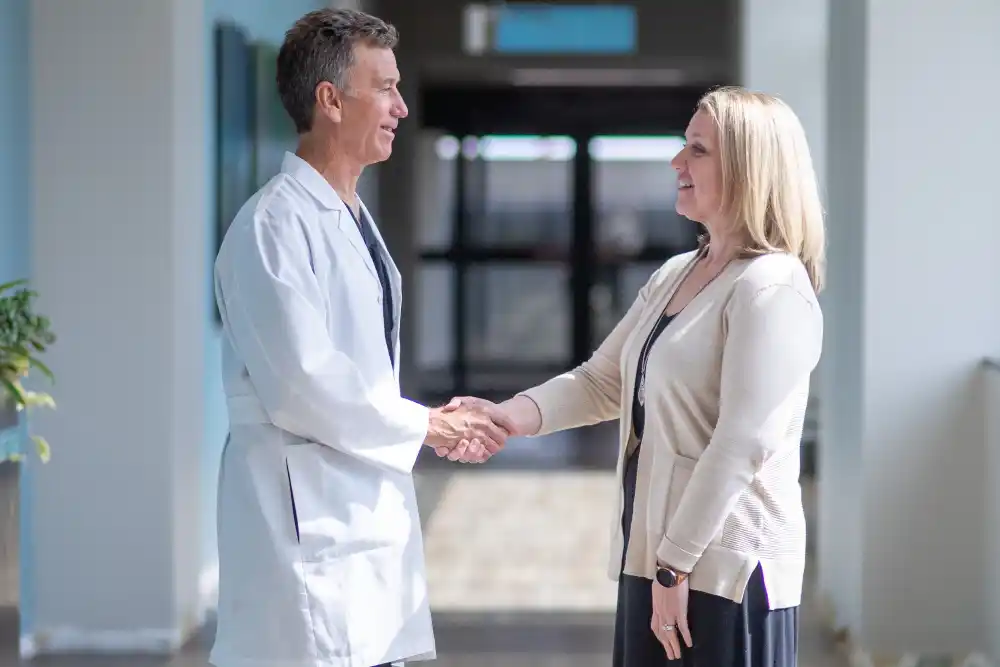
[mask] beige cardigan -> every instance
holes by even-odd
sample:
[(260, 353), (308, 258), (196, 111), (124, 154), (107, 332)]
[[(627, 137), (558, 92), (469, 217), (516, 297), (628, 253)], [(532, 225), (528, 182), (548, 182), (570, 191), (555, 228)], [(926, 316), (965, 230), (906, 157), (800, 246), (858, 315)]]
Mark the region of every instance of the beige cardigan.
[[(636, 498), (624, 572), (653, 579), (657, 559), (679, 570), (691, 572), (690, 588), (740, 602), (753, 570), (761, 564), (772, 610), (800, 604), (805, 553), (805, 524), (799, 482), (799, 449), (811, 374), (821, 354), (823, 322), (819, 305), (803, 264), (791, 255), (777, 253), (734, 261), (674, 318), (650, 352), (647, 368), (645, 432), (638, 467)], [(653, 274), (619, 324), (589, 360), (577, 368), (522, 393), (537, 403), (543, 421), (539, 435), (620, 418), (617, 509), (614, 519), (609, 577), (618, 579), (623, 547), (621, 516), (624, 500), (622, 485), (625, 455), (636, 447), (631, 425), (632, 397), (639, 351), (652, 327), (700, 250), (671, 258)]]

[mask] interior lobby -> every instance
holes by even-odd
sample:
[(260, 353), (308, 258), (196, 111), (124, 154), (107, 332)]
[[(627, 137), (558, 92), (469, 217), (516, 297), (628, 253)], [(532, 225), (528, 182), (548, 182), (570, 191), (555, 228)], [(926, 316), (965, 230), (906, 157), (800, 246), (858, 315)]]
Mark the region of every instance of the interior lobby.
[[(27, 278), (58, 338), (43, 358), (57, 380), (31, 379), (58, 403), (0, 429), (0, 448), (22, 447), (25, 458), (0, 464), (0, 665), (202, 667), (211, 644), (218, 575), (215, 508), (220, 455), (229, 429), (222, 386), (220, 327), (211, 289), (217, 245), (236, 208), (271, 175), (296, 139), (276, 99), (273, 58), (287, 28), (305, 12), (327, 5), (360, 8), (392, 22), (402, 35), (397, 55), (410, 116), (398, 127), (391, 160), (365, 171), (361, 193), (403, 275), (402, 382), (405, 395), (431, 405), (461, 394), (503, 399), (584, 361), (625, 312), (642, 283), (670, 256), (693, 249), (699, 228), (673, 211), (677, 180), (671, 166), (697, 98), (715, 85), (738, 84), (779, 95), (792, 106), (806, 128), (825, 203), (829, 259), (823, 358), (814, 377), (801, 456), (808, 534), (807, 588), (800, 639), (802, 667), (985, 667), (1000, 664), (1000, 363), (1000, 216), (995, 202), (1000, 108), (1000, 1), (977, 0), (711, 0), (704, 2), (466, 2), (462, 0), (0, 0), (0, 282)], [(440, 667), (594, 667), (610, 665), (616, 586), (604, 573), (616, 490), (617, 424), (609, 424), (538, 438), (515, 438), (486, 466), (462, 466), (423, 452), (415, 468), (438, 653)], [(28, 433), (43, 433), (53, 451), (45, 464), (34, 454)]]

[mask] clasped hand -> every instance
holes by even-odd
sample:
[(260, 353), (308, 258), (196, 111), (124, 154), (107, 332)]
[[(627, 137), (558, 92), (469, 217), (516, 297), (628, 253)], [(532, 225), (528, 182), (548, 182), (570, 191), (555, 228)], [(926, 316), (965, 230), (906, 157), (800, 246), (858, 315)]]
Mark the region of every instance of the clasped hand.
[(433, 447), (438, 456), (465, 463), (483, 463), (504, 448), (508, 436), (520, 434), (514, 419), (503, 407), (485, 399), (470, 397), (455, 397), (447, 405), (432, 410), (427, 444)]

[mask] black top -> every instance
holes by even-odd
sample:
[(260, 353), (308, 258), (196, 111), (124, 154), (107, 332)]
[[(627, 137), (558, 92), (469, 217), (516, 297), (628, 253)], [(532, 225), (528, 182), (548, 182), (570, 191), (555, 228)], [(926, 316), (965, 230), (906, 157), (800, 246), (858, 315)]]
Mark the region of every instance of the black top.
[(676, 315), (667, 315), (665, 311), (657, 321), (646, 340), (641, 350), (637, 365), (632, 404), (632, 421), (633, 431), (638, 442), (641, 443), (644, 431), (645, 417), (645, 393), (644, 389), (646, 378), (646, 367), (650, 350), (658, 338)]
[(394, 312), (390, 280), (387, 268), (382, 258), (378, 241), (372, 229), (372, 222), (362, 211), (362, 221), (358, 220), (350, 206), (346, 206), (360, 231), (375, 267), (378, 278), (380, 282), (383, 296), (382, 300), (384, 332), (390, 362), (394, 367), (394, 354), (392, 338)]

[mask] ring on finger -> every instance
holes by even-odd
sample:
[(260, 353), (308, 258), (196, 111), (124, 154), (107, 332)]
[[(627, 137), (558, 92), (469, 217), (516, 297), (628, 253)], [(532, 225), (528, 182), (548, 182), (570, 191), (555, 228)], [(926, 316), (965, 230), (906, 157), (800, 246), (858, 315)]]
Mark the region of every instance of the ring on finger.
[(671, 632), (676, 630), (676, 625), (665, 624), (661, 626), (661, 630), (665, 631), (666, 632)]

